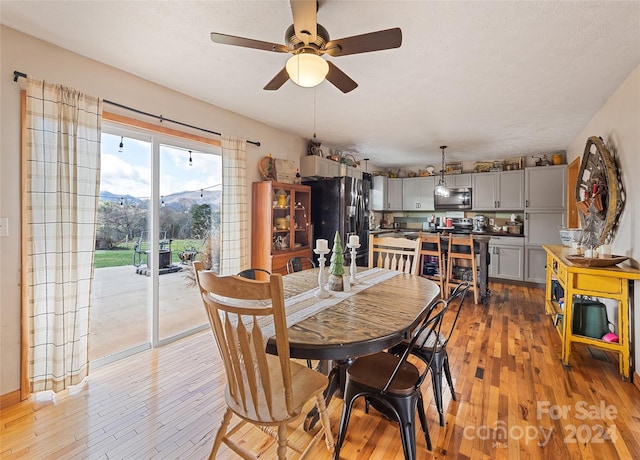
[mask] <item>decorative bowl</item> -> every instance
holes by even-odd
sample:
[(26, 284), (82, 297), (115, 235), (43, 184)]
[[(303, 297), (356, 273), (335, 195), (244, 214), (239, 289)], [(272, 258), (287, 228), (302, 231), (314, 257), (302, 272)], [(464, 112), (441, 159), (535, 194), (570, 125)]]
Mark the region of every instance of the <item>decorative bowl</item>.
[(585, 267), (608, 267), (616, 265), (627, 260), (629, 258), (626, 256), (622, 256), (612, 255), (611, 257), (601, 258), (587, 258), (582, 256), (576, 255), (567, 255), (566, 258), (567, 260), (575, 265)]

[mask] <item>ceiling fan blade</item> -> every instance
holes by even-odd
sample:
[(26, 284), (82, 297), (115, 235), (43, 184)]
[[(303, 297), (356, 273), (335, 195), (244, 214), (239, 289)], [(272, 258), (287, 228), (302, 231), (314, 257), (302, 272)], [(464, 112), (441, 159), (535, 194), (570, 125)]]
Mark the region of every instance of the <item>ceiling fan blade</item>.
[[(291, 8), (295, 32), (297, 37), (304, 43), (314, 42), (316, 40), (317, 30), (317, 0), (291, 0)], [(308, 38), (308, 41), (304, 41)]]
[(288, 47), (283, 45), (267, 42), (241, 37), (235, 36), (212, 32), (210, 35), (213, 42), (223, 44), (237, 46), (281, 53), (289, 53)]
[(329, 69), (326, 79), (343, 92), (343, 93), (347, 93), (355, 89), (359, 85), (336, 66), (332, 62), (328, 61)]
[(277, 90), (288, 80), (290, 79), (285, 67), (262, 89), (267, 90)]
[(330, 55), (335, 57), (354, 54), (363, 53), (400, 47), (402, 43), (402, 33), (400, 28), (394, 28), (329, 41), (325, 47), (325, 52)]

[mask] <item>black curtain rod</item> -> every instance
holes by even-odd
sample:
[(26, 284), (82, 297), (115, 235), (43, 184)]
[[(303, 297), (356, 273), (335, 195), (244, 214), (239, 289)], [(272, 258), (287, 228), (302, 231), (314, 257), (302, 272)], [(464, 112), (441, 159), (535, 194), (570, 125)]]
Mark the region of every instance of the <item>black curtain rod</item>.
[[(103, 99), (103, 102), (121, 108), (143, 115), (158, 119), (161, 122), (165, 121), (173, 123), (182, 126), (198, 130), (204, 132), (216, 135), (222, 135), (221, 133), (206, 129), (167, 118), (166, 118), (161, 115), (157, 115), (146, 112), (114, 102), (109, 100)], [(26, 74), (18, 71), (14, 71), (14, 82), (17, 82), (19, 78), (27, 78)], [(261, 145), (259, 141), (250, 141), (248, 140), (245, 142), (255, 145), (259, 147)]]

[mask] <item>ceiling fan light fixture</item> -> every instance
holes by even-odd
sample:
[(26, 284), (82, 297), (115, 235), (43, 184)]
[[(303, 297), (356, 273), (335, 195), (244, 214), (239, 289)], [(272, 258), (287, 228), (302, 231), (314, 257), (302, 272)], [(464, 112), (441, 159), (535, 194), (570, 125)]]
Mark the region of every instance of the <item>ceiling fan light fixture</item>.
[(293, 56), (286, 62), (286, 70), (291, 80), (296, 84), (303, 87), (313, 87), (319, 85), (325, 78), (329, 70), (329, 66), (325, 59), (315, 54), (302, 52)]

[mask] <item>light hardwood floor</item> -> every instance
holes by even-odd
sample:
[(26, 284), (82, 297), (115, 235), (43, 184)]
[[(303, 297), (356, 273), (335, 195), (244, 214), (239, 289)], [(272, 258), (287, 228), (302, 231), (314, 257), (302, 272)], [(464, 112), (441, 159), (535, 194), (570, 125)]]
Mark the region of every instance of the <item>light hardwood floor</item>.
[[(429, 381), (424, 387), (427, 418), (435, 450), (427, 452), (424, 439), (417, 434), (418, 458), (527, 459), (573, 459), (588, 458), (625, 459), (640, 458), (640, 392), (631, 384), (620, 380), (614, 355), (578, 346), (572, 357), (572, 368), (564, 369), (560, 362), (560, 340), (544, 313), (542, 289), (492, 283), (489, 306), (468, 304), (448, 349), (458, 402), (452, 400), (448, 388), (443, 391), (447, 425), (440, 428)], [(3, 410), (1, 415), (0, 458), (56, 459), (75, 458), (107, 459), (172, 458), (196, 459), (206, 458), (223, 413), (224, 376), (211, 333), (207, 331), (155, 350), (150, 350), (92, 372), (87, 390), (72, 396), (59, 396), (55, 405), (27, 401)], [(360, 405), (354, 412), (341, 454), (342, 459), (403, 459), (398, 427), (373, 411), (367, 416)], [(275, 458), (274, 443), (265, 436), (249, 429), (241, 434), (247, 444), (263, 454), (260, 458)], [(337, 431), (343, 401), (334, 398), (329, 408), (333, 432)], [(316, 459), (331, 459), (330, 455), (320, 443), (310, 457)], [(218, 458), (237, 458), (223, 445)]]

